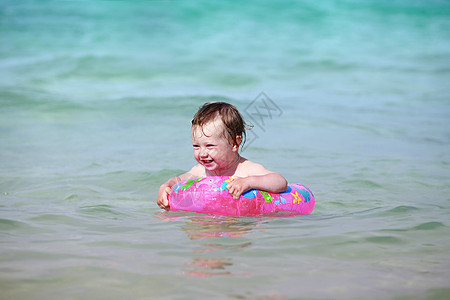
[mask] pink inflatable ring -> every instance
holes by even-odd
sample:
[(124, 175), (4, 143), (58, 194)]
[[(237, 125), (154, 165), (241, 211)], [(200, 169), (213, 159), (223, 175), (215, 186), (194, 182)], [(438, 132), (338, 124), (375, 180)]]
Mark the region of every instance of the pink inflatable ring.
[(287, 190), (282, 193), (272, 193), (256, 190), (250, 190), (241, 195), (238, 200), (234, 200), (227, 190), (226, 186), (230, 181), (230, 177), (218, 176), (213, 176), (209, 177), (203, 177), (182, 181), (174, 185), (169, 196), (169, 201), (170, 209), (174, 211), (179, 210), (208, 214), (231, 216), (253, 216), (265, 214), (276, 214), (281, 213), (291, 215), (300, 215), (309, 214), (313, 211), (315, 203), (315, 199), (311, 191), (303, 185), (295, 183), (289, 184)]

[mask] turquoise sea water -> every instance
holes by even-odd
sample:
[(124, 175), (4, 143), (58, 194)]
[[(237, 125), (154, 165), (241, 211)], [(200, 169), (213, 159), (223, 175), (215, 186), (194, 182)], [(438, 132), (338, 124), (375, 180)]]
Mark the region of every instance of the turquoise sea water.
[[(450, 295), (450, 64), (450, 1), (113, 1), (5, 1), (0, 2), (0, 299), (448, 299)], [(290, 218), (229, 218), (160, 211), (155, 202), (159, 184), (193, 166), (189, 122), (199, 105), (209, 100), (224, 100), (236, 105), (254, 125), (242, 155), (311, 188), (317, 200), (313, 215)], [(280, 109), (261, 118), (251, 114), (262, 92)]]

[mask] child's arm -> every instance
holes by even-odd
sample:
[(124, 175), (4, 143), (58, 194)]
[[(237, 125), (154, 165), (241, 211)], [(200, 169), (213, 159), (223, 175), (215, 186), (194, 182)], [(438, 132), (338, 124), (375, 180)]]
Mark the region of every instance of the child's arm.
[(159, 207), (168, 210), (170, 209), (168, 201), (168, 196), (171, 190), (172, 186), (182, 180), (183, 175), (188, 174), (186, 173), (179, 176), (172, 177), (160, 186), (157, 198), (157, 203)]
[(194, 166), (190, 171), (178, 176), (173, 177), (168, 180), (160, 186), (157, 198), (157, 203), (159, 207), (168, 210), (170, 209), (168, 200), (168, 196), (171, 191), (171, 188), (177, 183), (181, 181), (186, 180), (193, 177), (200, 177), (199, 168), (198, 166)]
[(281, 175), (275, 172), (271, 172), (264, 175), (254, 175), (246, 177), (238, 177), (232, 178), (232, 180), (227, 186), (228, 191), (233, 197), (236, 201), (241, 195), (241, 194), (251, 189), (256, 189), (274, 193), (278, 193), (286, 191), (287, 187), (287, 182), (285, 178)]

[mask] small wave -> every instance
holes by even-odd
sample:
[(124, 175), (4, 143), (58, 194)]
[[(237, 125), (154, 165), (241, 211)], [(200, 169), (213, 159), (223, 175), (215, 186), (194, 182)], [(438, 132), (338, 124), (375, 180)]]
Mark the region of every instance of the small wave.
[(321, 59), (319, 60), (313, 60), (298, 62), (292, 69), (296, 71), (302, 71), (304, 72), (313, 70), (316, 71), (325, 70), (329, 72), (336, 71), (343, 72), (341, 71), (357, 70), (363, 68), (357, 64), (353, 63), (342, 63), (337, 60), (325, 59)]
[(407, 213), (418, 210), (418, 208), (413, 206), (408, 206), (400, 205), (402, 206), (398, 206), (386, 212), (391, 213), (398, 214)]
[(25, 232), (29, 234), (37, 234), (45, 232), (46, 230), (36, 227), (30, 225), (25, 222), (15, 220), (7, 219), (0, 219), (0, 232), (4, 233), (19, 232), (17, 231), (24, 232)]
[(412, 229), (417, 230), (433, 230), (438, 228), (445, 227), (444, 223), (432, 221), (430, 222), (426, 222), (416, 226)]
[(403, 242), (401, 239), (393, 236), (375, 236), (373, 237), (369, 237), (365, 239), (368, 242), (380, 244), (399, 244)]
[(81, 213), (90, 215), (95, 216), (104, 216), (109, 217), (114, 216), (112, 217), (124, 216), (128, 216), (128, 215), (122, 212), (115, 210), (112, 206), (108, 205), (87, 205), (89, 206), (84, 206), (80, 207), (80, 211)]
[(44, 223), (59, 224), (66, 224), (77, 225), (81, 224), (79, 219), (64, 215), (56, 214), (44, 214), (28, 219), (34, 222)]
[(210, 79), (213, 83), (221, 85), (221, 86), (240, 87), (250, 86), (255, 84), (259, 82), (259, 81), (258, 77), (253, 75), (237, 74), (233, 74), (228, 74), (212, 76), (211, 75)]
[(366, 180), (357, 179), (359, 180), (348, 180), (343, 183), (348, 184), (352, 184), (357, 185), (361, 187), (370, 188), (383, 188), (383, 186), (370, 180), (364, 179)]
[(25, 228), (29, 228), (29, 226), (25, 223), (24, 222), (7, 219), (0, 219), (0, 228), (3, 232), (3, 230), (20, 229)]
[(63, 202), (67, 202), (78, 201), (80, 198), (78, 194), (71, 194), (67, 196), (61, 201)]

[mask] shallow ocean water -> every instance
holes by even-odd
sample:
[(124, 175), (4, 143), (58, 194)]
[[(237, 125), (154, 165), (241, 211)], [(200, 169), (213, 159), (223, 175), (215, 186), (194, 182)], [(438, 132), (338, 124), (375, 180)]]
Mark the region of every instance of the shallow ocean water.
[[(447, 299), (450, 295), (450, 222), (450, 131), (449, 52), (450, 4), (446, 1), (267, 1), (255, 3), (211, 1), (3, 1), (0, 5), (0, 299), (127, 299)], [(160, 211), (155, 202), (159, 185), (172, 176), (180, 174), (193, 165), (189, 122), (199, 106), (210, 99), (233, 102), (253, 125), (242, 155), (284, 175), (291, 182), (299, 182), (309, 187), (316, 197), (316, 207), (312, 215), (297, 217), (235, 218)], [(260, 109), (264, 115), (253, 114), (262, 97), (272, 100), (273, 110)]]

